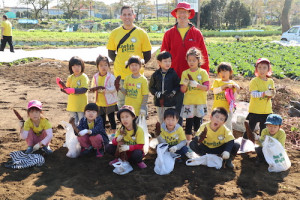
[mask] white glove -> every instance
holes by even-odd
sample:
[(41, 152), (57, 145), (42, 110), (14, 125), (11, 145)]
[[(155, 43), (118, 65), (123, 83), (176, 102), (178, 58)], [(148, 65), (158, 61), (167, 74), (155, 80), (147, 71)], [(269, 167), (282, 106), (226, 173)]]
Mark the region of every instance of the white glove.
[(222, 153), (222, 157), (224, 161), (225, 160), (229, 159), (230, 155), (231, 154), (227, 151), (225, 151)]
[(19, 123), (20, 128), (23, 128), (24, 126), (24, 121), (22, 120), (20, 120)]
[(188, 86), (189, 82), (190, 82), (189, 79), (184, 79), (182, 83), (184, 86)]
[(272, 97), (274, 95), (274, 91), (270, 90), (266, 90), (268, 91), (265, 91), (265, 96)]
[(162, 93), (159, 91), (158, 90), (155, 94), (156, 98), (159, 99), (160, 98)]
[(83, 129), (85, 130), (81, 130), (78, 134), (81, 136), (83, 136), (89, 133), (89, 130), (87, 129)]
[(119, 152), (121, 152), (128, 151), (130, 147), (128, 146), (130, 145), (121, 145), (119, 148)]
[(123, 136), (121, 135), (119, 135), (116, 140), (118, 142), (120, 142), (123, 138)]
[(174, 153), (177, 151), (177, 146), (173, 146), (169, 148), (169, 152)]
[(33, 151), (36, 151), (40, 149), (41, 147), (40, 143), (38, 143), (33, 146)]
[(197, 81), (193, 80), (191, 81), (189, 81), (189, 85), (192, 87), (198, 87), (196, 86), (200, 85)]
[(140, 115), (142, 116), (146, 116), (146, 110), (142, 109), (140, 111)]
[(258, 140), (260, 139), (260, 135), (259, 135), (255, 133), (254, 132), (255, 140), (259, 141)]

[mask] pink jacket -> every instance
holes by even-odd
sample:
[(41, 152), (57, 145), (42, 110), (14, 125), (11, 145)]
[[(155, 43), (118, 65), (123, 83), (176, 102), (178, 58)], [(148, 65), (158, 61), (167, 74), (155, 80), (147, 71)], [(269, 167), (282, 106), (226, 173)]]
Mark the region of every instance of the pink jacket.
[[(115, 86), (114, 87), (115, 76), (109, 72), (107, 72), (107, 74), (104, 85), (105, 89), (104, 95), (106, 100), (106, 103), (108, 106), (113, 104), (117, 103), (117, 92)], [(94, 75), (95, 85), (96, 86), (98, 86), (98, 82), (99, 72)], [(98, 91), (96, 91), (96, 100), (97, 102), (98, 92)]]

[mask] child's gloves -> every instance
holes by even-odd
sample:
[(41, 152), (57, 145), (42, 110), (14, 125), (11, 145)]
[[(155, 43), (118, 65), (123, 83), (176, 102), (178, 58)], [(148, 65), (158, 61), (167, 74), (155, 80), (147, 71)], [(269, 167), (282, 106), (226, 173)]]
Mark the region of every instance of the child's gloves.
[(66, 88), (66, 86), (63, 82), (58, 76), (56, 79), (56, 81), (57, 85), (62, 89)]
[(196, 86), (200, 85), (197, 81), (193, 80), (191, 81), (189, 81), (189, 85), (192, 87), (198, 87)]
[(222, 154), (222, 159), (225, 160), (229, 159), (230, 155), (231, 154), (227, 151), (224, 151)]
[(259, 135), (255, 133), (254, 136), (256, 141), (257, 139), (257, 141), (260, 140), (260, 135)]
[(33, 151), (36, 151), (40, 149), (41, 147), (40, 143), (38, 143), (33, 146)]
[(175, 146), (177, 145), (173, 146), (169, 148), (169, 152), (174, 153), (177, 151), (177, 146)]
[(146, 110), (141, 108), (140, 113), (141, 116), (146, 116), (146, 112), (147, 114)]
[(74, 94), (75, 92), (75, 88), (67, 88), (63, 89), (67, 94)]
[(165, 96), (168, 98), (173, 98), (175, 96), (176, 92), (175, 90), (174, 90)]
[(187, 86), (188, 86), (189, 82), (190, 82), (189, 79), (184, 79), (182, 83), (182, 85)]
[(119, 152), (124, 152), (129, 150), (130, 149), (129, 145), (121, 145), (119, 148)]
[(83, 136), (91, 132), (89, 131), (91, 130), (85, 129), (81, 130), (78, 134), (81, 136)]
[(158, 99), (160, 99), (162, 95), (163, 94), (159, 91), (158, 90), (155, 94), (155, 97)]
[(19, 123), (20, 128), (22, 129), (24, 126), (24, 120), (20, 120)]
[(119, 135), (116, 140), (118, 142), (120, 142), (123, 138), (123, 136), (121, 135)]
[(266, 91), (265, 92), (265, 96), (272, 97), (276, 94), (275, 93), (274, 90), (268, 90)]

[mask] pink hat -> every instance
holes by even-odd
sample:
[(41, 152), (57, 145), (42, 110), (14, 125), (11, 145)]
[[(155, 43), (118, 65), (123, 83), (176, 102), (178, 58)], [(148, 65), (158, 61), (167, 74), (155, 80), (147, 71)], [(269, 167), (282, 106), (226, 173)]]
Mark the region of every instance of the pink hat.
[(32, 108), (30, 107), (35, 107), (41, 110), (42, 110), (42, 103), (40, 101), (36, 100), (31, 100), (28, 104), (27, 110), (28, 109)]
[(262, 62), (266, 62), (266, 63), (270, 64), (270, 61), (266, 58), (259, 58), (256, 62), (255, 66), (257, 67), (258, 64)]
[(191, 8), (190, 4), (186, 2), (181, 2), (177, 4), (177, 6), (171, 13), (173, 17), (177, 18), (176, 13), (178, 9), (184, 9), (188, 11), (190, 11), (191, 14), (190, 15), (189, 19), (192, 19), (195, 15), (195, 10)]

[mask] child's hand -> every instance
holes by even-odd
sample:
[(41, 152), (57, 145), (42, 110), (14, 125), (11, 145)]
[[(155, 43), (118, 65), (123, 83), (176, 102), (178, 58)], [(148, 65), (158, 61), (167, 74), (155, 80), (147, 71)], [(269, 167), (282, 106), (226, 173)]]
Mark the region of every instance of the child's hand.
[(225, 160), (229, 159), (230, 155), (231, 154), (227, 151), (224, 151), (222, 154), (222, 159)]
[(24, 120), (20, 120), (19, 123), (20, 128), (22, 129), (24, 126)]
[(147, 113), (146, 110), (141, 108), (140, 113), (141, 116), (146, 116)]
[(125, 152), (129, 150), (130, 149), (129, 145), (121, 145), (119, 148), (119, 152)]
[(254, 136), (256, 141), (260, 140), (260, 135), (259, 135), (255, 133)]
[(190, 81), (188, 80), (190, 79), (184, 79), (182, 85), (186, 86), (187, 87)]
[(169, 148), (169, 152), (174, 153), (177, 151), (177, 146), (173, 146)]
[(119, 135), (116, 140), (118, 142), (119, 142), (123, 139), (123, 135)]
[(275, 94), (274, 90), (268, 90), (266, 91), (265, 92), (265, 96), (269, 97), (273, 97)]
[(91, 130), (85, 129), (81, 130), (78, 134), (81, 136), (83, 136), (91, 132), (89, 131)]
[(192, 87), (198, 87), (196, 86), (200, 85), (197, 81), (193, 80), (191, 81), (189, 81), (189, 85)]

